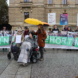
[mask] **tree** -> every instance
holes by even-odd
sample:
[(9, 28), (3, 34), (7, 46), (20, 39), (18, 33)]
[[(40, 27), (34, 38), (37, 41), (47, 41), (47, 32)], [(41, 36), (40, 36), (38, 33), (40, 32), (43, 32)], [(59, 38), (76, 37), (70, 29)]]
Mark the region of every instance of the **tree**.
[(8, 23), (8, 6), (6, 0), (0, 0), (0, 24), (4, 24)]

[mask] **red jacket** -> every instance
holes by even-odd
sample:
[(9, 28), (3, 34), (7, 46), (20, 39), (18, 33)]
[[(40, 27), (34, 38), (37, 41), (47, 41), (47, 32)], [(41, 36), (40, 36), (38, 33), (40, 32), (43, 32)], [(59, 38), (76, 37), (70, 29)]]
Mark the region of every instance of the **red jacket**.
[(29, 35), (29, 30), (25, 31), (24, 32), (24, 38), (25, 36), (25, 35)]
[(45, 45), (45, 40), (47, 36), (45, 30), (44, 30), (40, 33), (39, 34), (37, 30), (36, 34), (38, 37), (38, 43), (39, 47), (44, 47)]

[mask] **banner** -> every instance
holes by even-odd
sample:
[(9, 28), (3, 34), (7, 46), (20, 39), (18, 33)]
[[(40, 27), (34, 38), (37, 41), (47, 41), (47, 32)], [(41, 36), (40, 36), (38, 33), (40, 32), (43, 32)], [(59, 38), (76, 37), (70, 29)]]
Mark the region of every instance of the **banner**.
[(60, 14), (60, 25), (68, 25), (68, 14)]
[(49, 37), (51, 36), (47, 36), (46, 40), (44, 41), (47, 43), (49, 43)]
[(56, 23), (56, 13), (48, 13), (48, 23), (51, 25), (55, 25)]
[(51, 44), (57, 44), (59, 46), (60, 45), (71, 46), (78, 47), (78, 38), (71, 37), (67, 37), (57, 36), (48, 36), (46, 40), (48, 41), (45, 41), (46, 43)]
[(0, 46), (2, 46), (9, 45), (10, 41), (9, 37), (7, 36), (1, 36), (0, 39)]

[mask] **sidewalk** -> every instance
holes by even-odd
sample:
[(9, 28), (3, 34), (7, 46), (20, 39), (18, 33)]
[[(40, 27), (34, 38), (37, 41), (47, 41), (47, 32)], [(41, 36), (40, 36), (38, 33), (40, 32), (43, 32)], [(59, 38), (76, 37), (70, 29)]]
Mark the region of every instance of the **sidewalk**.
[[(58, 50), (53, 50), (51, 49), (46, 51), (44, 55), (45, 55), (44, 60), (45, 61), (39, 61), (38, 63), (29, 65), (30, 66), (25, 67), (19, 66), (19, 64), (15, 61), (14, 60), (8, 61), (6, 55), (7, 54), (4, 54), (0, 55), (0, 78), (76, 78), (74, 77), (78, 76), (78, 51), (74, 51)], [(2, 73), (1, 71), (2, 68)]]

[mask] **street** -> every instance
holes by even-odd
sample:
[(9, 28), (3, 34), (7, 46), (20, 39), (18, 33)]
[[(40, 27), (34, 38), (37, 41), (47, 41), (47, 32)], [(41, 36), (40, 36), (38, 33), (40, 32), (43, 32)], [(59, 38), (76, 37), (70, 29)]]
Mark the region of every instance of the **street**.
[(12, 59), (13, 60), (8, 60), (7, 57), (7, 52), (2, 53), (1, 51), (0, 56), (0, 78), (76, 78), (74, 77), (78, 76), (78, 51), (74, 51), (60, 50), (47, 49), (47, 50), (44, 54), (44, 61), (39, 61), (39, 62), (35, 64), (31, 64), (25, 67), (21, 66), (15, 61)]

